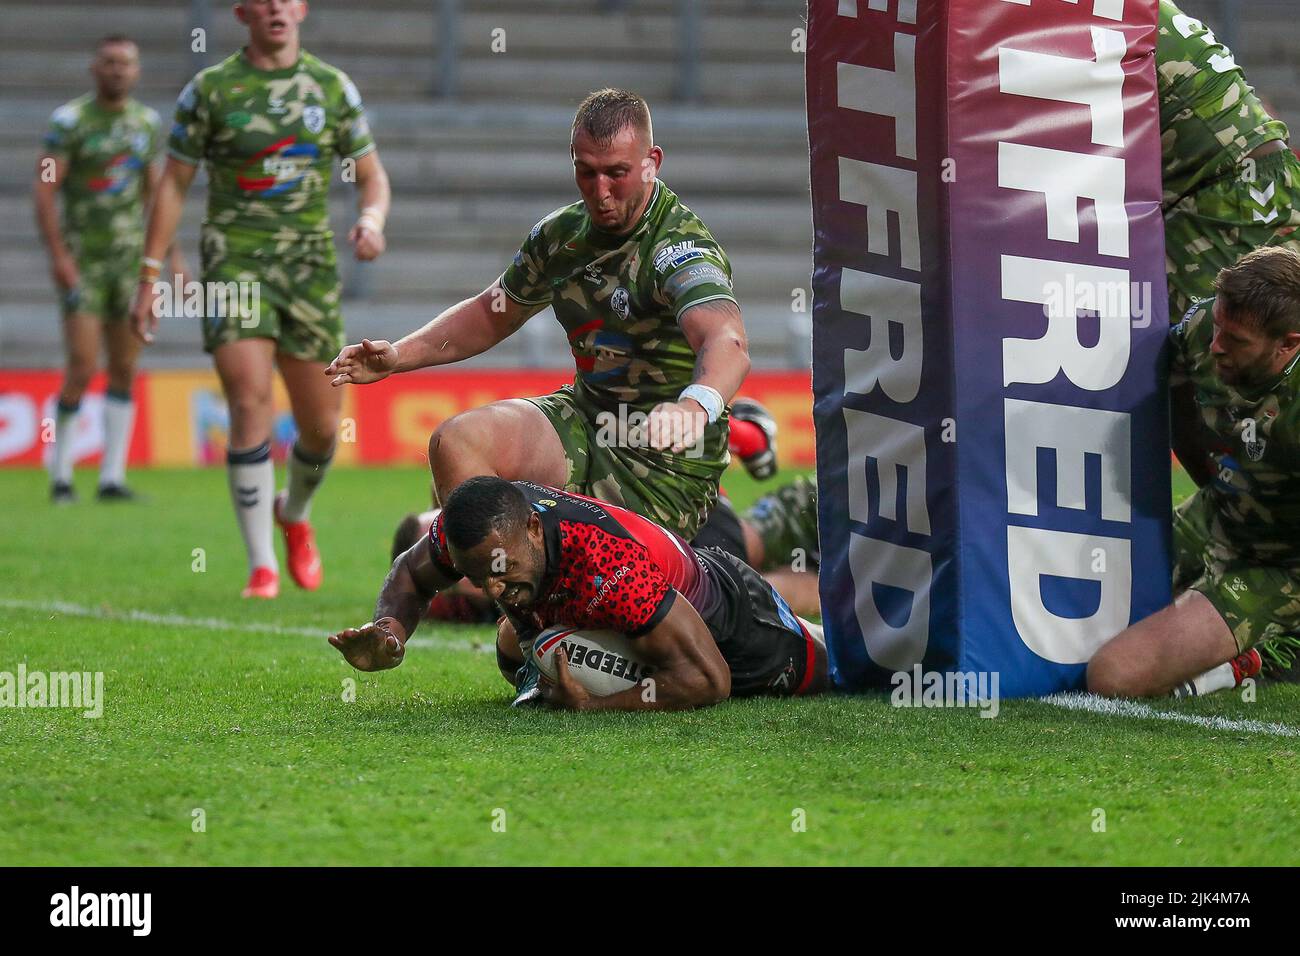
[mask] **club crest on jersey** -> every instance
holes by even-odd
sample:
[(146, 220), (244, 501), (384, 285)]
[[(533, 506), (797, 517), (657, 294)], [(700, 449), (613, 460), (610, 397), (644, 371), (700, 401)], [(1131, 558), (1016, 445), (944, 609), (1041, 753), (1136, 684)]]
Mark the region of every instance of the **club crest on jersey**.
[(303, 108), (303, 122), (306, 129), (313, 134), (318, 134), (324, 128), (325, 120), (325, 111), (323, 107), (318, 105), (310, 105)]
[(1254, 462), (1260, 461), (1264, 455), (1266, 444), (1266, 439), (1258, 439), (1244, 443), (1246, 452), (1249, 459)]
[(630, 311), (630, 296), (628, 291), (625, 287), (619, 286), (612, 295), (610, 301), (611, 308), (620, 319), (625, 321), (628, 319)]

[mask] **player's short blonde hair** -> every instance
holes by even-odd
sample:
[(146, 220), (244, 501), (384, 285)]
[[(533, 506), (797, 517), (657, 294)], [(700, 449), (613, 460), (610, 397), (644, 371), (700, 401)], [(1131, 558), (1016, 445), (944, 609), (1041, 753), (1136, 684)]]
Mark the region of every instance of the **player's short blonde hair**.
[(605, 88), (589, 94), (578, 107), (572, 126), (572, 138), (576, 139), (579, 131), (584, 131), (597, 143), (603, 145), (609, 143), (624, 127), (631, 126), (637, 131), (644, 134), (648, 145), (653, 145), (653, 134), (650, 112), (647, 101), (638, 94), (623, 89)]
[(1293, 332), (1300, 332), (1300, 254), (1286, 247), (1262, 247), (1247, 254), (1236, 263), (1219, 271), (1214, 284), (1217, 298), (1226, 315), (1275, 338)]

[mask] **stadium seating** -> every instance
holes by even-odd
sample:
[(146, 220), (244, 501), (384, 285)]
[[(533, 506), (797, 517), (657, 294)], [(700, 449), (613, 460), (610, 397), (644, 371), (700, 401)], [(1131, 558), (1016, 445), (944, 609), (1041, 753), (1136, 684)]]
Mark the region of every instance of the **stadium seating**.
[[(534, 220), (575, 197), (565, 147), (573, 107), (584, 92), (602, 85), (626, 85), (646, 94), (655, 110), (657, 138), (667, 153), (663, 176), (710, 225), (731, 257), (757, 366), (806, 362), (802, 317), (791, 312), (792, 291), (808, 285), (811, 240), (801, 55), (792, 50), (792, 31), (803, 25), (801, 0), (707, 0), (699, 39), (698, 96), (681, 102), (680, 46), (674, 0), (635, 0), (614, 4), (591, 0), (474, 0), (459, 19), (456, 97), (439, 95), (438, 3), (433, 0), (378, 0), (363, 5), (316, 0), (304, 29), (304, 46), (351, 73), (365, 98), (395, 193), (387, 256), (360, 270), (344, 255), (349, 330), (355, 335), (396, 336), (487, 284), (503, 267)], [(45, 259), (31, 215), (30, 178), (45, 123), (52, 108), (89, 88), (87, 65), (94, 39), (111, 31), (131, 33), (141, 43), (144, 74), (137, 95), (169, 119), (176, 92), (199, 63), (190, 49), (191, 9), (182, 0), (149, 0), (114, 6), (48, 0), (6, 3), (0, 45), (0, 118), (8, 134), (0, 143), (0, 215), (9, 227), (0, 234), (0, 366), (57, 366), (61, 347)], [(1245, 6), (1237, 51), (1258, 88), (1300, 130), (1300, 50), (1287, 42), (1291, 0), (1255, 0)], [(538, 320), (479, 364), (566, 364), (567, 348), (555, 324)], [(194, 364), (199, 357), (195, 324), (184, 321), (165, 333), (149, 364)], [(240, 30), (223, 2), (209, 12), (208, 62), (215, 62), (239, 45)], [(192, 265), (204, 191), (200, 181), (187, 208), (180, 235)], [(351, 220), (350, 190), (334, 192), (333, 220), (340, 233)], [(1189, 2), (1182, 7), (1215, 23), (1217, 1)], [(493, 52), (493, 29), (504, 28), (505, 52)]]

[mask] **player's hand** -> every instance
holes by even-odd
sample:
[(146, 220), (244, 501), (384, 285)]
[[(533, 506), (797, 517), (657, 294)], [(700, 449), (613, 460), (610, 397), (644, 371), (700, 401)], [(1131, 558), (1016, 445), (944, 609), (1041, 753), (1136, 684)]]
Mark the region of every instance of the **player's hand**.
[(397, 347), (388, 341), (363, 339), (360, 344), (346, 346), (324, 371), (326, 375), (334, 376), (330, 384), (336, 386), (349, 383), (356, 384), (365, 384), (379, 381), (387, 377), (396, 369), (398, 358)]
[(570, 673), (565, 655), (557, 652), (554, 656), (556, 667), (556, 678), (553, 682), (543, 675), (539, 682), (543, 697), (549, 706), (562, 709), (583, 710), (590, 706), (592, 699), (589, 693)]
[(51, 264), (51, 275), (58, 288), (65, 292), (76, 288), (79, 284), (79, 271), (74, 257), (69, 253), (65, 251), (54, 258)]
[(372, 228), (359, 220), (349, 231), (348, 240), (354, 247), (355, 258), (359, 261), (370, 261), (375, 259), (386, 250), (386, 242), (383, 233)]
[(406, 635), (400, 623), (388, 616), (365, 624), (358, 628), (349, 628), (330, 636), (327, 641), (338, 650), (355, 669), (368, 672), (389, 669), (397, 666), (403, 661)]
[(131, 325), (133, 333), (146, 344), (152, 344), (158, 324), (158, 317), (155, 310), (156, 293), (154, 280), (141, 279), (137, 284), (136, 295), (131, 314)]
[(707, 415), (700, 404), (691, 398), (680, 402), (665, 402), (658, 405), (651, 411), (644, 426), (649, 446), (656, 450), (670, 449), (674, 453), (679, 454), (695, 444), (701, 437), (708, 422)]

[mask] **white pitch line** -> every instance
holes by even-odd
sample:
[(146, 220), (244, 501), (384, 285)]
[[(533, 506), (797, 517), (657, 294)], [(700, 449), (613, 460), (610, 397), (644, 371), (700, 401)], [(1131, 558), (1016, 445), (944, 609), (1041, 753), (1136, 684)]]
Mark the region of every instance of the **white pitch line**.
[(1184, 723), (1216, 731), (1264, 734), (1293, 738), (1300, 737), (1300, 728), (1280, 723), (1163, 711), (1137, 701), (1110, 699), (1087, 693), (1058, 693), (1039, 699), (1044, 703), (1065, 709), (1095, 713), (1110, 716), (1119, 716)]
[[(120, 610), (95, 608), (64, 601), (29, 601), (0, 597), (0, 608), (58, 614), (102, 620), (126, 621), (152, 625), (195, 628), (223, 632), (252, 632), (323, 639), (330, 633), (323, 629), (291, 627), (259, 622), (240, 622), (208, 617), (192, 617), (176, 614), (163, 614), (137, 609)], [(487, 644), (439, 637), (417, 637), (408, 640), (407, 647), (432, 648), (443, 650), (486, 652)]]

